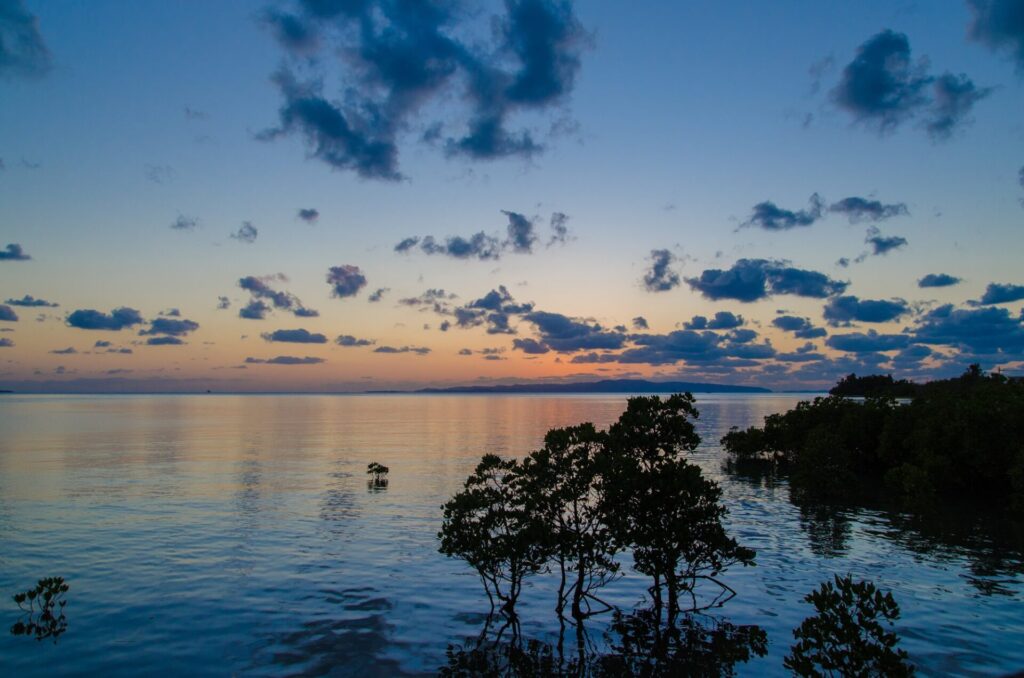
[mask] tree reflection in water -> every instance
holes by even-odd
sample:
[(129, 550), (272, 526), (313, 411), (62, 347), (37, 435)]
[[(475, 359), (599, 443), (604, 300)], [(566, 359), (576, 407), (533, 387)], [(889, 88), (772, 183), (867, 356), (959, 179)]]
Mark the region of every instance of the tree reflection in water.
[(54, 642), (67, 630), (67, 621), (64, 611), (67, 601), (62, 598), (69, 588), (62, 577), (41, 578), (35, 587), (12, 597), (22, 611), (21, 617), (11, 628), (11, 634), (17, 636), (23, 635), (33, 637), (38, 641), (51, 637)]
[(490, 617), (478, 638), (463, 645), (449, 645), (446, 654), (448, 663), (439, 672), (441, 676), (658, 676), (733, 676), (737, 665), (767, 653), (767, 633), (757, 625), (736, 625), (721, 617), (689, 613), (679, 616), (674, 624), (666, 624), (656, 610), (645, 609), (626, 614), (616, 610), (613, 622), (604, 636), (605, 646), (603, 650), (595, 648), (583, 625), (575, 625), (575, 648), (565, 652), (565, 628), (563, 624), (556, 645), (533, 638), (523, 639), (515, 622), (508, 622), (493, 632)]

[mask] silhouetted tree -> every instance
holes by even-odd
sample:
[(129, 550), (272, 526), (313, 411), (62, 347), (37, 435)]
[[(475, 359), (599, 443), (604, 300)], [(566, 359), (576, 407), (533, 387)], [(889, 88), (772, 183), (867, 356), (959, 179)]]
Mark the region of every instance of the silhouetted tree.
[[(547, 531), (546, 538), (551, 546), (560, 576), (556, 611), (561, 616), (567, 601), (571, 597), (571, 614), (578, 620), (611, 608), (593, 593), (614, 578), (620, 567), (614, 556), (618, 549), (603, 512), (598, 461), (606, 439), (591, 423), (576, 426), (551, 430), (545, 435), (544, 447), (532, 453), (523, 463), (523, 472), (530, 501)], [(594, 610), (589, 601), (599, 602), (600, 607)]]
[(515, 606), (521, 591), (523, 577), (541, 570), (551, 555), (551, 545), (546, 536), (546, 530), (525, 489), (519, 462), (489, 454), (484, 456), (472, 475), (465, 482), (464, 489), (443, 506), (444, 514), (440, 534), (440, 552), (450, 557), (461, 557), (476, 569), (485, 588), (493, 610), (496, 596), (502, 604), (501, 609), (509, 618), (515, 619)]
[(915, 670), (907, 661), (907, 653), (896, 646), (899, 641), (897, 633), (886, 629), (883, 622), (891, 626), (899, 616), (899, 607), (890, 592), (883, 594), (872, 582), (864, 581), (855, 582), (850, 575), (843, 577), (836, 575), (833, 582), (826, 582), (803, 599), (814, 605), (817, 614), (806, 619), (792, 632), (797, 641), (784, 661), (784, 666), (800, 676), (911, 676)]
[[(651, 590), (659, 614), (662, 607), (662, 587), (666, 590), (668, 620), (673, 621), (681, 610), (680, 595), (689, 595), (691, 604), (687, 609), (694, 611), (723, 604), (735, 593), (718, 576), (732, 564), (754, 565), (755, 552), (740, 545), (726, 534), (722, 521), (728, 510), (720, 503), (721, 491), (717, 484), (703, 477), (700, 468), (686, 460), (684, 455), (696, 449), (701, 441), (692, 422), (698, 415), (693, 396), (688, 393), (673, 395), (664, 400), (656, 396), (629, 398), (626, 410), (609, 430), (607, 447), (602, 462), (604, 469), (602, 485), (605, 517), (617, 542), (633, 551), (635, 569), (653, 578)], [(719, 587), (711, 601), (699, 602), (696, 589), (703, 581)]]

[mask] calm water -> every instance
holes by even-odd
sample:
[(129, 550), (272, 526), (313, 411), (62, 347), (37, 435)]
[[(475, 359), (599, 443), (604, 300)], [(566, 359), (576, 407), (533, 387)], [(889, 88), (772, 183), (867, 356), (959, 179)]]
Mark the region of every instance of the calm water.
[[(488, 606), (470, 569), (435, 552), (441, 504), (456, 491), (484, 451), (517, 456), (535, 448), (548, 428), (590, 420), (604, 427), (621, 413), (625, 398), (617, 396), (1, 396), (0, 403), (0, 673), (6, 675), (98, 674), (393, 675), (433, 673), (445, 663), (445, 648), (479, 633)], [(978, 526), (911, 526), (901, 516), (873, 511), (802, 511), (788, 501), (788, 488), (728, 477), (722, 470), (718, 439), (733, 425), (747, 426), (797, 403), (797, 396), (699, 396), (702, 467), (723, 484), (731, 529), (741, 542), (758, 550), (758, 567), (729, 570), (727, 579), (739, 593), (723, 610), (733, 623), (761, 625), (769, 635), (769, 655), (738, 667), (744, 675), (779, 675), (794, 629), (809, 610), (800, 598), (831, 573), (854, 573), (893, 590), (904, 612), (899, 627), (910, 656), (924, 674), (1000, 674), (1024, 668), (1024, 580), (1020, 556)], [(56, 645), (7, 634), (19, 612), (8, 596), (45, 576), (64, 576), (70, 584), (67, 631)], [(524, 635), (552, 640), (555, 630), (550, 583), (532, 582), (521, 609)], [(647, 582), (629, 571), (608, 597), (627, 609), (641, 602)], [(363, 471), (370, 460), (391, 466), (390, 487), (370, 492)], [(600, 637), (604, 620), (595, 619), (590, 634)]]

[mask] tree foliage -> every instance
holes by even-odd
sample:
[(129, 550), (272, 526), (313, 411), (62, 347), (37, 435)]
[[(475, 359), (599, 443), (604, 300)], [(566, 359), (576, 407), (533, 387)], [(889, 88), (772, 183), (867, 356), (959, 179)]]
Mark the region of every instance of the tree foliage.
[(69, 586), (61, 576), (39, 579), (35, 587), (11, 596), (24, 615), (11, 628), (12, 635), (25, 635), (41, 640), (51, 637), (55, 643), (57, 638), (67, 630), (67, 621), (64, 611), (67, 601), (63, 599), (64, 594), (69, 590)]
[(793, 633), (796, 640), (784, 662), (784, 666), (800, 676), (889, 676), (896, 677), (913, 675), (915, 669), (908, 663), (906, 652), (897, 647), (899, 636), (888, 629), (899, 616), (899, 607), (891, 593), (883, 593), (871, 582), (853, 580), (851, 576), (840, 577), (836, 575), (833, 582), (826, 581), (816, 590), (805, 597), (805, 601), (814, 605), (816, 614), (804, 620)]

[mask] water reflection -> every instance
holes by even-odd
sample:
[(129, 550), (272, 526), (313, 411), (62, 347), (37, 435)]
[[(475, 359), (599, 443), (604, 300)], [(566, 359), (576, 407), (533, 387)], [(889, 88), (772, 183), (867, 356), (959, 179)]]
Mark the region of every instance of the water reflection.
[(567, 644), (567, 628), (563, 623), (556, 643), (551, 643), (535, 638), (523, 638), (514, 624), (507, 622), (494, 631), (490, 618), (478, 637), (461, 645), (449, 645), (446, 654), (447, 664), (438, 671), (441, 676), (695, 676), (735, 676), (736, 666), (767, 653), (767, 633), (757, 625), (737, 625), (722, 617), (700, 614), (685, 614), (673, 624), (665, 624), (654, 610), (638, 609), (627, 614), (616, 610), (613, 622), (605, 633), (603, 646), (597, 647), (582, 624), (568, 630), (570, 638)]
[(69, 589), (69, 585), (60, 577), (39, 579), (36, 586), (22, 593), (14, 594), (13, 599), (23, 613), (10, 629), (11, 635), (33, 637), (38, 641), (45, 639), (52, 639), (54, 643), (67, 629), (67, 620), (64, 610), (67, 603), (63, 596)]

